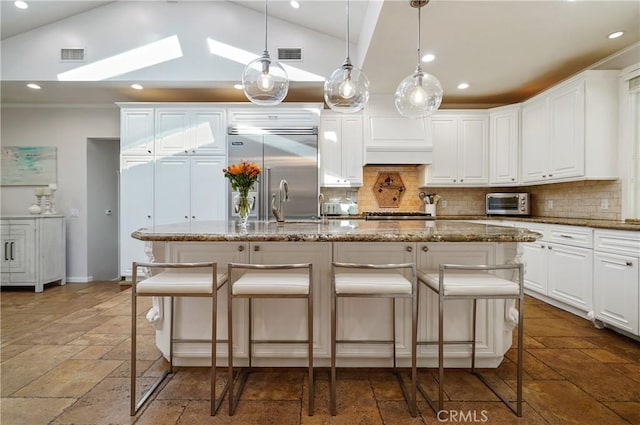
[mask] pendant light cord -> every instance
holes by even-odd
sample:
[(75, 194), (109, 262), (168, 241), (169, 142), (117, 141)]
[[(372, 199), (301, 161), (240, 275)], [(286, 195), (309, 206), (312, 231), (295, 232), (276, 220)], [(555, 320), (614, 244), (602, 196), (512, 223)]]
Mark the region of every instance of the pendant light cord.
[(267, 27), (268, 23), (267, 21), (268, 13), (267, 4), (267, 0), (265, 0), (265, 45), (264, 52), (266, 53), (268, 52), (267, 45), (267, 33), (268, 35)]
[(350, 31), (349, 20), (350, 22), (349, 15), (349, 0), (346, 0), (346, 28), (347, 32), (346, 37), (346, 54), (347, 52), (346, 58), (346, 62), (350, 62), (350, 45), (349, 47), (350, 42), (349, 37)]
[(421, 42), (421, 7), (417, 7), (418, 11), (418, 33), (417, 54), (417, 70), (421, 70), (420, 62)]

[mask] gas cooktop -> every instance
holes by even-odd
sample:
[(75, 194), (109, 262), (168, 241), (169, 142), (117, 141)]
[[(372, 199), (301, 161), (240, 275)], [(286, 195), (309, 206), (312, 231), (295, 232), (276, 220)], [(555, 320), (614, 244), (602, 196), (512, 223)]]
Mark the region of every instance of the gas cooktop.
[(365, 212), (363, 215), (366, 220), (433, 220), (436, 218), (429, 213), (419, 212)]

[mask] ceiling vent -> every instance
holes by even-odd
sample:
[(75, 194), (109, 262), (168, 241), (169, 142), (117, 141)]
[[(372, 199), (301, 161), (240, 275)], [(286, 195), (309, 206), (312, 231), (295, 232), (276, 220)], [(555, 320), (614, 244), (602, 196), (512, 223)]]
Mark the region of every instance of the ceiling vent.
[(60, 62), (85, 62), (85, 48), (61, 48), (60, 51)]
[(278, 61), (302, 61), (302, 48), (278, 48)]

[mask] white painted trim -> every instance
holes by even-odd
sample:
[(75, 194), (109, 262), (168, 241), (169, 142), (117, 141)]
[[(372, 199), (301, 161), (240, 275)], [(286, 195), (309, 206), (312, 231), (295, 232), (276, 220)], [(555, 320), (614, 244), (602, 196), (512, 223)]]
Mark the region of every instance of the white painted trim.
[(77, 277), (66, 277), (66, 282), (69, 283), (88, 283), (94, 281), (93, 276), (87, 276), (79, 277), (75, 276)]

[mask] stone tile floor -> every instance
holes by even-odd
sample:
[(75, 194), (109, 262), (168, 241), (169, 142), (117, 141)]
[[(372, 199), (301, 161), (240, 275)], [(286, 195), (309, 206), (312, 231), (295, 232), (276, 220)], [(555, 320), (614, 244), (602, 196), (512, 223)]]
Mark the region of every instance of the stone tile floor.
[[(0, 420), (3, 425), (78, 424), (278, 424), (435, 424), (444, 423), (613, 425), (618, 424), (640, 424), (640, 343), (608, 330), (597, 330), (587, 321), (528, 297), (525, 312), (524, 418), (517, 418), (487, 389), (465, 370), (447, 370), (445, 386), (448, 410), (454, 412), (449, 421), (439, 421), (424, 401), (419, 403), (420, 417), (410, 417), (395, 378), (380, 369), (350, 369), (340, 371), (338, 384), (339, 416), (331, 417), (328, 412), (328, 369), (317, 369), (315, 416), (307, 416), (306, 382), (304, 369), (279, 369), (252, 373), (235, 416), (228, 417), (226, 400), (217, 416), (209, 417), (208, 368), (178, 368), (137, 416), (129, 417), (129, 324), (130, 290), (113, 282), (98, 282), (90, 284), (49, 285), (44, 293), (36, 294), (30, 290), (6, 289), (1, 292), (0, 329)], [(144, 319), (145, 309), (141, 307), (139, 318), (139, 383), (148, 385), (165, 365), (153, 342), (153, 331)], [(500, 368), (486, 371), (489, 378), (511, 398), (515, 398), (515, 351), (512, 347)], [(435, 396), (436, 383), (434, 369), (420, 371), (421, 382)]]

